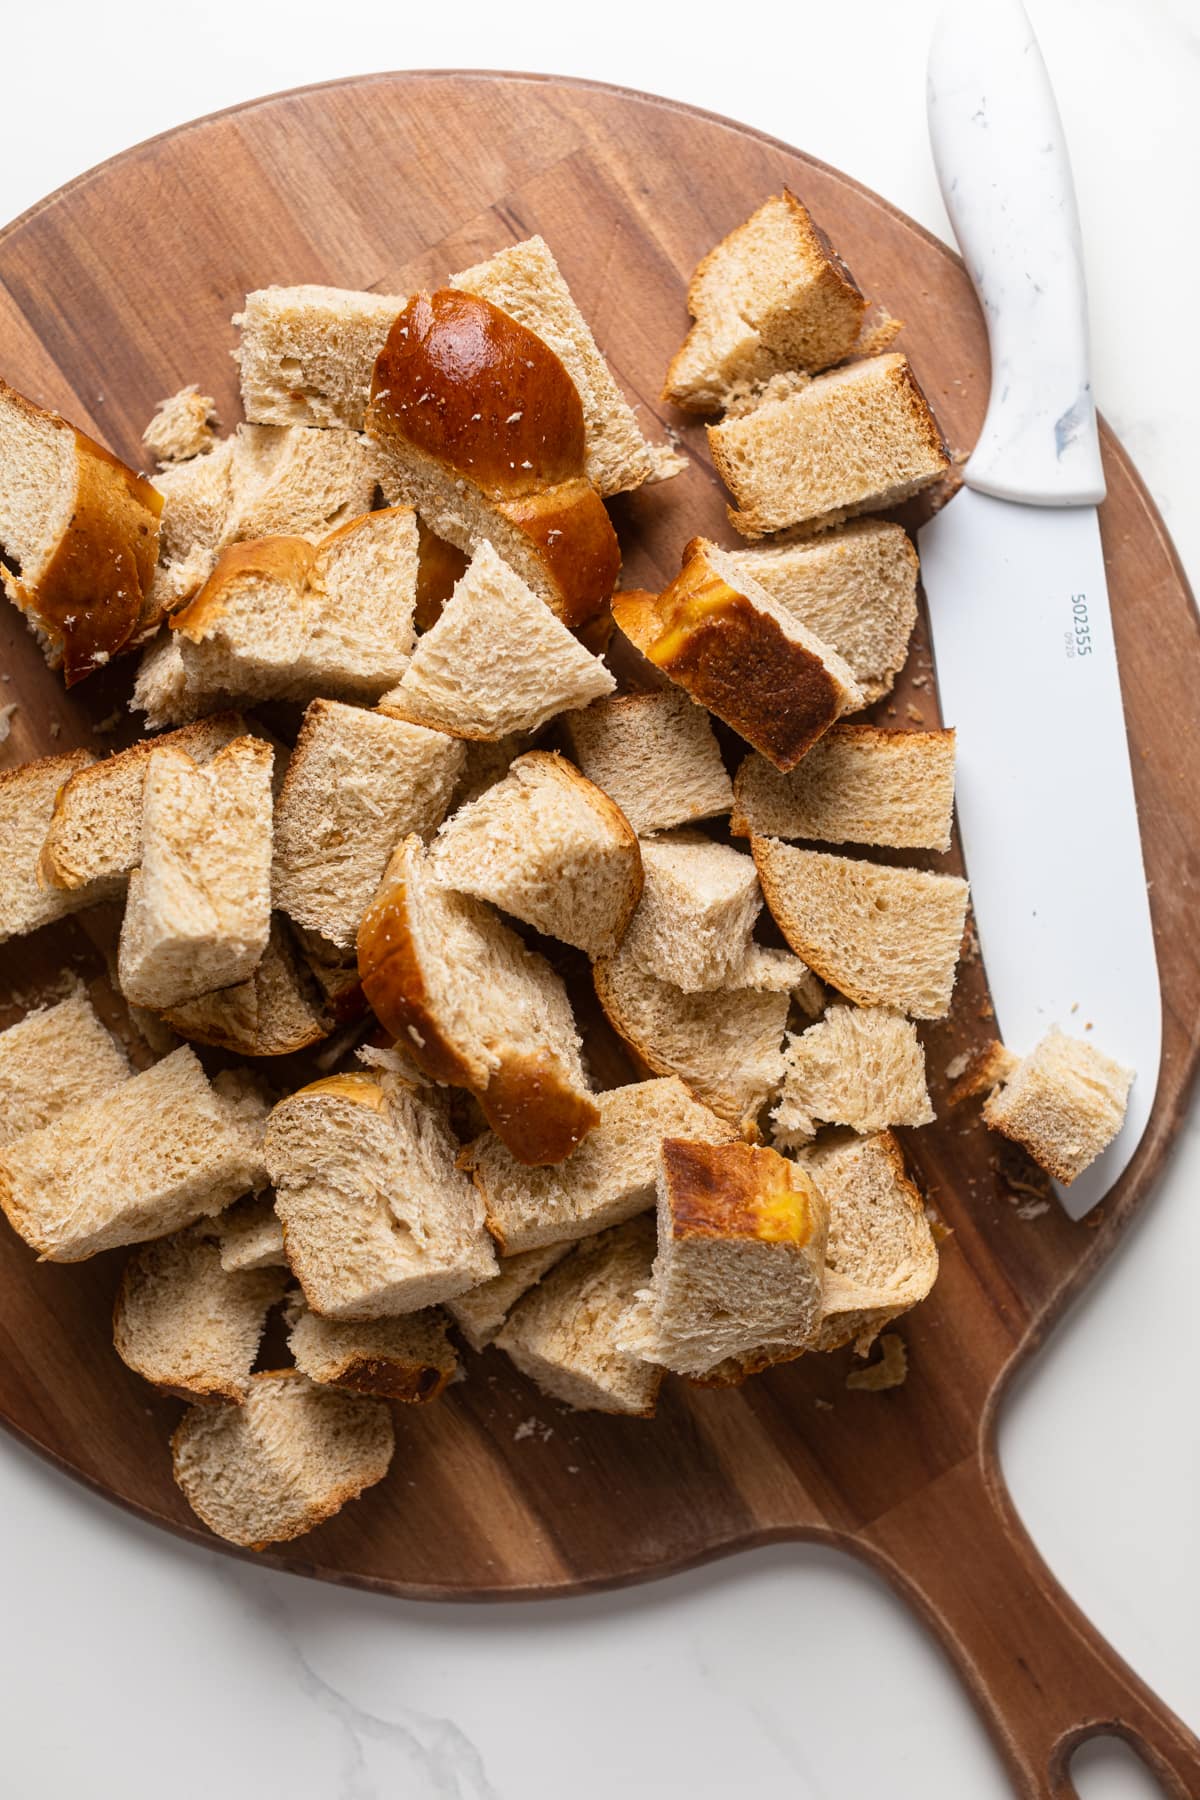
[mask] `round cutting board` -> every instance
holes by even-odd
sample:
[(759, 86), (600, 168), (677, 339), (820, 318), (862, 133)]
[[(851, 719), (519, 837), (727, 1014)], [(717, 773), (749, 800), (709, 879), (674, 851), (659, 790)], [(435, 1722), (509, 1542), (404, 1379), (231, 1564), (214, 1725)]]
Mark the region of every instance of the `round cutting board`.
[[(433, 1407), (397, 1409), (397, 1459), (388, 1480), (308, 1537), (261, 1560), (299, 1572), (421, 1598), (538, 1596), (648, 1578), (723, 1552), (777, 1538), (819, 1537), (867, 1557), (913, 1600), (959, 1663), (1024, 1793), (1065, 1792), (1064, 1759), (1078, 1738), (1099, 1725), (1136, 1737), (1178, 1794), (1200, 1791), (1195, 1747), (1058, 1591), (1008, 1507), (992, 1450), (996, 1401), (1010, 1375), (1107, 1256), (1147, 1196), (1179, 1123), (1197, 1056), (1200, 968), (1189, 898), (1200, 797), (1200, 643), (1187, 585), (1162, 525), (1119, 444), (1104, 434), (1109, 490), (1102, 525), (1164, 994), (1164, 1055), (1154, 1117), (1136, 1158), (1102, 1208), (1078, 1225), (1014, 1182), (993, 1137), (944, 1109), (946, 1066), (989, 1034), (986, 976), (977, 959), (964, 963), (951, 1019), (925, 1033), (938, 1123), (907, 1142), (914, 1169), (950, 1232), (933, 1296), (900, 1326), (910, 1357), (906, 1384), (882, 1394), (846, 1390), (849, 1354), (803, 1360), (727, 1392), (669, 1384), (654, 1423), (563, 1412), (522, 1381), (498, 1353), (469, 1359), (469, 1378)], [(662, 374), (685, 329), (685, 280), (701, 254), (784, 183), (810, 204), (868, 293), (907, 322), (901, 340), (953, 447), (969, 450), (982, 418), (989, 374), (984, 326), (959, 260), (921, 228), (842, 175), (746, 127), (624, 90), (529, 77), (447, 73), (378, 76), (275, 97), (190, 125), (121, 156), (44, 201), (0, 236), (0, 373), (137, 462), (141, 430), (158, 400), (190, 381), (215, 394), (226, 425), (238, 418), (231, 317), (250, 288), (308, 281), (403, 293), (541, 231), (652, 436), (675, 430), (692, 460), (686, 476), (615, 502), (628, 585), (662, 586), (694, 533), (731, 538), (701, 429), (660, 404)], [(213, 1545), (171, 1482), (168, 1439), (180, 1409), (128, 1373), (111, 1350), (110, 1315), (120, 1256), (69, 1267), (42, 1265), (0, 1225), (0, 1419), (67, 1470), (156, 1523)], [(0, 767), (81, 744), (103, 751), (129, 740), (129, 666), (117, 664), (67, 699), (12, 607), (0, 614), (1, 700), (19, 702)], [(94, 913), (0, 949), (0, 1023), (10, 1022), (66, 962), (89, 974), (113, 922)], [(897, 726), (938, 723), (923, 626), (900, 684), (876, 716)], [(1036, 729), (1014, 697), (1014, 730)]]

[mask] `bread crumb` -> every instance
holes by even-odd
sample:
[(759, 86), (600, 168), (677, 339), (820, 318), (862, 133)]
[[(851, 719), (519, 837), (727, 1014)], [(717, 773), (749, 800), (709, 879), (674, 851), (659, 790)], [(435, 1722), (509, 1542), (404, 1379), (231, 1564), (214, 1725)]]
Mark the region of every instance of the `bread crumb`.
[(95, 724), (92, 728), (94, 734), (101, 735), (108, 735), (117, 730), (125, 717), (121, 708), (117, 708), (104, 719)]
[(814, 1397), (814, 1406), (819, 1410), (826, 1412), (832, 1412), (834, 1409), (832, 1403), (820, 1397)]
[(18, 703), (8, 703), (0, 707), (0, 743), (6, 741), (10, 734), (11, 728), (11, 720), (18, 710)]
[(912, 722), (919, 725), (923, 725), (925, 721), (925, 716), (922, 710), (911, 703), (906, 705), (906, 716)]
[(880, 1358), (863, 1369), (853, 1370), (847, 1375), (845, 1384), (848, 1389), (863, 1391), (882, 1391), (903, 1385), (907, 1375), (907, 1352), (902, 1338), (896, 1333), (884, 1333), (879, 1340)]
[(970, 1055), (966, 1052), (961, 1052), (949, 1061), (945, 1066), (943, 1071), (945, 1079), (956, 1082), (965, 1072), (970, 1062)]

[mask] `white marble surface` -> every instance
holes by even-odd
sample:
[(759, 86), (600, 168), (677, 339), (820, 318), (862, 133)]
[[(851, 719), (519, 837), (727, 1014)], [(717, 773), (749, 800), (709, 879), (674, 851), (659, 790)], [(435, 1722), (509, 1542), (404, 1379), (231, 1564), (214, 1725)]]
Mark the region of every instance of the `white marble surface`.
[[(874, 1580), (826, 1553), (778, 1548), (632, 1593), (543, 1607), (477, 1608), (399, 1604), (250, 1569), (146, 1530), (0, 1437), (1, 1791), (28, 1800), (120, 1793), (127, 1800), (288, 1795), (289, 1800), (605, 1800), (614, 1793), (838, 1799), (886, 1790), (893, 1800), (991, 1800), (1010, 1791), (981, 1729), (938, 1652)], [(454, 8), (216, 0), (120, 13), (71, 0), (7, 12), (0, 216), (10, 216), (98, 159), (190, 116), (286, 86), (374, 68), (467, 65), (562, 70), (659, 91), (748, 120), (846, 169), (940, 232), (946, 231), (924, 135), (923, 69), (932, 0), (859, 0), (858, 5), (652, 7), (613, 0), (601, 9), (460, 0)], [(1200, 1249), (1200, 1134), (1194, 1117), (1158, 1196), (1121, 1256), (1054, 1339), (1005, 1413), (1003, 1460), (1019, 1506), (1052, 1567), (1126, 1657), (1195, 1726), (1200, 1725), (1200, 1658), (1193, 1621), (1200, 1570), (1200, 1446), (1191, 1319)], [(1097, 397), (1135, 455), (1194, 576), (1200, 574), (1195, 364), (1187, 354), (1200, 269), (1193, 178), (1200, 159), (1200, 22), (1192, 0), (1028, 0), (1056, 86), (1075, 165), (1091, 289)], [(1137, 1800), (1154, 1786), (1103, 1749), (1076, 1760), (1080, 1790), (1092, 1800)]]

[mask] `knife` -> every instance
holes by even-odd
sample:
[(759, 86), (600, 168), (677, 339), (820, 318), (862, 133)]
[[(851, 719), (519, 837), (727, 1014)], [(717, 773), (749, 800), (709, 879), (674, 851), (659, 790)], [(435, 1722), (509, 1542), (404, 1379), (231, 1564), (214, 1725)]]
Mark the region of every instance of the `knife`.
[(1105, 490), (1089, 365), (1086, 293), (1075, 195), (1061, 123), (1038, 44), (1020, 0), (956, 0), (938, 20), (929, 58), (927, 104), (933, 155), (947, 211), (987, 321), (993, 379), (985, 422), (957, 494), (918, 535), (943, 717), (957, 728), (957, 804), (980, 944), (1002, 1038), (1017, 1054), (1027, 1053), (1052, 1025), (1088, 1040), (1136, 1072), (1123, 1129), (1105, 1153), (1059, 1196), (1070, 1217), (1080, 1218), (1110, 1190), (1137, 1149), (1153, 1108), (1161, 1049), (1161, 998), (1097, 511)]

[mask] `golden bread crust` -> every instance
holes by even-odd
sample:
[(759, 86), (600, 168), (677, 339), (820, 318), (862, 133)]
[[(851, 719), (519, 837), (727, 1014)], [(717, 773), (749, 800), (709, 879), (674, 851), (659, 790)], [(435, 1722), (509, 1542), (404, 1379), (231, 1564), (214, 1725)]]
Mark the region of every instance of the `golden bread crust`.
[(838, 685), (818, 655), (791, 639), (773, 617), (761, 612), (712, 568), (697, 541), (687, 546), (682, 572), (657, 599), (636, 591), (615, 595), (612, 612), (618, 626), (642, 653), (699, 703), (721, 718), (782, 771), (790, 770), (839, 716), (843, 702)]
[(45, 631), (53, 659), (61, 663), (66, 686), (71, 686), (126, 649), (155, 625), (160, 614), (150, 597), (158, 551), (158, 523), (164, 500), (151, 483), (82, 431), (0, 382), (0, 394), (30, 418), (72, 437), (75, 458), (76, 488), (71, 517), (50, 559), (34, 583), (3, 570), (3, 586), (10, 599)]

